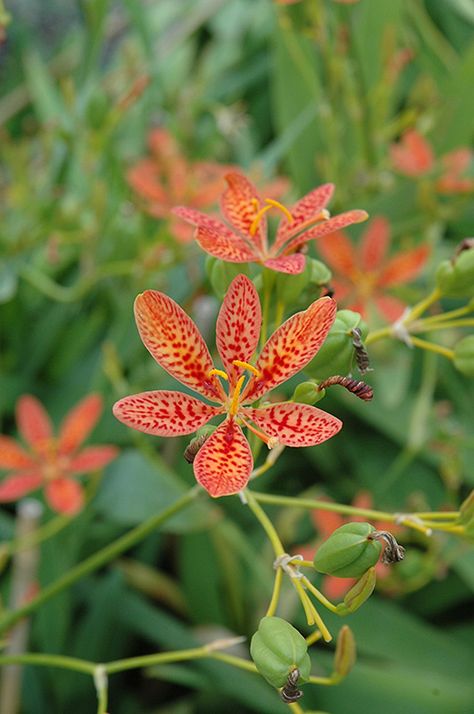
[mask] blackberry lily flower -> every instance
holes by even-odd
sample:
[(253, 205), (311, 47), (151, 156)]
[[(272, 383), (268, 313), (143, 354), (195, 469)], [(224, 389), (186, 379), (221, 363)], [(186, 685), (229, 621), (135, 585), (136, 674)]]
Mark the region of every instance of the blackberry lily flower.
[[(213, 403), (209, 404), (188, 394), (172, 391), (150, 391), (123, 398), (114, 405), (114, 415), (126, 425), (146, 433), (164, 437), (191, 434), (218, 415), (225, 415), (225, 419), (205, 442), (198, 452), (193, 464), (196, 480), (214, 497), (236, 494), (247, 485), (253, 466), (253, 456), (241, 426), (247, 427), (258, 436), (271, 448), (278, 444), (290, 446), (313, 446), (337, 434), (342, 425), (339, 419), (313, 406), (288, 402), (253, 408), (251, 404), (304, 368), (319, 350), (335, 318), (337, 304), (329, 297), (319, 298), (305, 310), (292, 316), (268, 339), (254, 365), (249, 362), (257, 347), (261, 324), (261, 310), (258, 294), (252, 282), (242, 274), (233, 280), (223, 301), (216, 324), (216, 344), (224, 369), (216, 368), (206, 345), (195, 324), (175, 301), (160, 292), (149, 290), (138, 296), (135, 302), (135, 316), (142, 341), (159, 365), (179, 381)], [(227, 383), (228, 391), (224, 390), (223, 383)]]
[(117, 456), (118, 450), (115, 446), (94, 446), (78, 450), (81, 445), (95, 425), (102, 411), (102, 401), (99, 395), (91, 394), (74, 407), (65, 419), (56, 438), (53, 433), (53, 429), (48, 415), (39, 401), (34, 396), (24, 395), (19, 399), (16, 411), (19, 432), (29, 447), (26, 451), (12, 438), (0, 434), (0, 469), (14, 469), (0, 485), (0, 502), (14, 501), (43, 486), (46, 499), (52, 509), (58, 512), (70, 515), (77, 513), (83, 505), (83, 491), (79, 482), (72, 477), (79, 474), (101, 469)]
[[(305, 269), (305, 256), (298, 251), (309, 241), (332, 233), (354, 223), (365, 221), (369, 215), (363, 210), (353, 210), (331, 217), (326, 207), (334, 191), (334, 184), (325, 184), (313, 190), (288, 209), (279, 202), (269, 198), (263, 200), (252, 183), (244, 176), (236, 172), (227, 174), (226, 179), (228, 186), (221, 199), (221, 209), (224, 217), (232, 229), (223, 222), (193, 209), (181, 206), (174, 208), (174, 213), (197, 227), (195, 238), (202, 249), (211, 255), (222, 260), (236, 263), (257, 262), (276, 271), (291, 274), (299, 274)], [(279, 209), (284, 216), (272, 245), (268, 244), (266, 213), (273, 208)]]

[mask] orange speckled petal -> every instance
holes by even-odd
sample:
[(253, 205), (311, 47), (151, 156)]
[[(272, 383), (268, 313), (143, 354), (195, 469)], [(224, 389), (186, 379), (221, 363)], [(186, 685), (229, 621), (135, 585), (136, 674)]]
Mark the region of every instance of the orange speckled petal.
[(313, 239), (321, 238), (325, 236), (340, 230), (350, 225), (364, 221), (369, 217), (366, 211), (356, 209), (334, 216), (292, 239), (284, 249), (284, 253), (292, 252), (302, 245)]
[(304, 255), (300, 253), (296, 253), (294, 254), (273, 259), (269, 259), (264, 262), (265, 267), (267, 267), (278, 272), (295, 275), (301, 273), (305, 269), (306, 259)]
[(6, 436), (0, 435), (0, 469), (19, 468), (27, 468), (35, 465), (35, 461), (26, 453), (14, 439)]
[(294, 236), (310, 224), (326, 206), (332, 197), (334, 190), (334, 184), (328, 183), (318, 187), (306, 195), (290, 208), (290, 212), (293, 217), (293, 221), (289, 222), (285, 219), (280, 223), (276, 237), (274, 247), (278, 250), (288, 240)]
[(178, 206), (172, 209), (172, 213), (189, 223), (197, 227), (209, 230), (221, 236), (230, 240), (239, 240), (237, 236), (220, 220), (195, 209), (182, 206)]
[(285, 381), (304, 368), (316, 354), (324, 341), (336, 315), (336, 302), (328, 297), (323, 297), (312, 303), (307, 309), (292, 316), (277, 329), (264, 346), (260, 356), (255, 365), (261, 376), (253, 377), (242, 397), (242, 402), (253, 402), (267, 392)]
[(30, 395), (24, 395), (18, 401), (16, 409), (16, 415), (19, 432), (23, 438), (28, 444), (37, 449), (43, 445), (52, 438), (53, 432), (50, 418), (41, 403), (34, 397)]
[(8, 502), (15, 501), (28, 493), (37, 489), (43, 484), (43, 476), (38, 470), (30, 470), (22, 472), (10, 474), (4, 481), (0, 483), (0, 502)]
[(143, 343), (161, 367), (183, 384), (214, 401), (220, 401), (224, 396), (220, 382), (214, 377), (208, 377), (209, 373), (214, 367), (209, 351), (198, 329), (192, 320), (175, 301), (158, 291), (148, 290), (136, 297), (134, 309), (137, 326)]
[(179, 392), (162, 390), (144, 392), (123, 398), (113, 405), (113, 413), (117, 419), (128, 426), (144, 433), (165, 437), (183, 435), (193, 433), (215, 416), (222, 412), (222, 408), (211, 406), (189, 395)]
[(200, 227), (196, 230), (195, 239), (204, 251), (217, 258), (228, 262), (241, 263), (258, 260), (258, 255), (246, 245), (244, 241), (236, 236), (229, 237), (208, 228)]
[(271, 405), (267, 407), (252, 409), (246, 408), (245, 413), (269, 436), (276, 437), (281, 444), (292, 447), (313, 446), (321, 443), (338, 433), (342, 426), (342, 422), (337, 418), (313, 406), (289, 402)]
[(241, 491), (247, 485), (253, 466), (253, 460), (250, 447), (241, 429), (233, 419), (229, 419), (219, 426), (207, 440), (198, 452), (193, 464), (195, 476), (200, 485), (213, 497), (217, 497), (235, 494)]
[(84, 496), (81, 484), (74, 480), (69, 478), (55, 478), (47, 484), (45, 491), (45, 497), (52, 510), (71, 516), (77, 514), (82, 508), (84, 501)]
[(102, 410), (102, 399), (100, 395), (96, 394), (91, 394), (79, 402), (66, 416), (61, 427), (59, 435), (59, 451), (63, 454), (69, 454), (75, 451), (82, 443), (93, 429), (98, 420)]
[(362, 270), (371, 272), (381, 268), (382, 263), (387, 253), (390, 242), (390, 226), (388, 222), (384, 217), (379, 216), (372, 219), (369, 224), (362, 237), (361, 246), (361, 266)]
[(113, 446), (93, 446), (82, 450), (71, 460), (68, 469), (71, 473), (85, 473), (102, 469), (119, 454), (119, 450)]
[(242, 368), (237, 367), (232, 364), (234, 360), (249, 362), (257, 347), (261, 328), (261, 308), (258, 294), (251, 280), (244, 275), (238, 275), (231, 283), (223, 301), (216, 324), (216, 343), (224, 368), (228, 375), (231, 388), (235, 385), (238, 378), (242, 373)]
[(417, 277), (423, 269), (426, 263), (430, 253), (430, 246), (426, 245), (421, 245), (413, 249), (408, 250), (393, 257), (386, 263), (385, 269), (381, 272), (380, 277), (378, 282), (381, 287), (387, 287), (402, 284), (410, 281)]
[(254, 236), (250, 235), (250, 228), (255, 217), (261, 207), (265, 205), (259, 195), (254, 185), (245, 177), (241, 174), (233, 172), (225, 176), (228, 186), (221, 199), (221, 209), (224, 217), (239, 233), (255, 243), (258, 248), (262, 247), (267, 230), (267, 224), (265, 215), (262, 216)]

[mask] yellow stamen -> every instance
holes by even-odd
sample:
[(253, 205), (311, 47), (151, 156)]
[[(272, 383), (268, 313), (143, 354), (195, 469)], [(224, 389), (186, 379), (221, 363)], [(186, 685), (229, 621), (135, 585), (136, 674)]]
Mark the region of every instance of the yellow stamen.
[(208, 377), (215, 375), (219, 376), (224, 379), (228, 381), (228, 375), (222, 370), (216, 368), (212, 368), (208, 373)]
[(242, 375), (237, 382), (233, 395), (232, 400), (229, 411), (229, 412), (233, 417), (237, 413), (239, 405), (239, 399), (243, 384), (246, 378), (246, 375)]
[(266, 212), (270, 210), (271, 206), (267, 205), (260, 209), (253, 220), (249, 228), (249, 232), (251, 236), (254, 236), (257, 230), (262, 217)]
[(266, 197), (265, 202), (269, 205), (280, 209), (286, 217), (290, 223), (293, 221), (293, 217), (289, 210), (281, 203), (273, 199), (267, 198)]
[(260, 376), (260, 372), (252, 365), (244, 361), (237, 360), (233, 360), (232, 364), (238, 367), (249, 370), (250, 371), (256, 376)]

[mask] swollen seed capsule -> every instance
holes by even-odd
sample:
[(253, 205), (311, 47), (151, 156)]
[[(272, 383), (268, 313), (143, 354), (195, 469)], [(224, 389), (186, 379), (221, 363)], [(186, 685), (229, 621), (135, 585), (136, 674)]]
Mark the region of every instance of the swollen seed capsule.
[(281, 618), (268, 616), (261, 619), (257, 632), (252, 637), (250, 649), (252, 658), (260, 674), (273, 686), (277, 688), (286, 686), (289, 674), (295, 669), (299, 670), (298, 684), (309, 680), (311, 663), (307, 650), (307, 644), (305, 638), (290, 624)]
[(376, 564), (382, 551), (382, 546), (379, 541), (369, 537), (371, 533), (375, 532), (375, 528), (371, 524), (358, 522), (346, 524), (335, 530), (331, 536), (320, 546), (314, 558), (314, 567), (319, 572), (343, 578), (359, 578), (370, 568)]
[(457, 370), (466, 376), (470, 377), (474, 377), (474, 335), (470, 335), (457, 342), (454, 349), (454, 364)]
[(318, 353), (308, 365), (304, 368), (304, 372), (314, 379), (321, 381), (335, 374), (345, 375), (350, 372), (354, 358), (354, 348), (352, 330), (356, 328), (360, 329), (362, 340), (367, 333), (367, 327), (358, 313), (348, 310), (341, 310), (337, 312), (336, 318), (325, 340)]
[(465, 298), (470, 298), (474, 296), (474, 249), (470, 248), (462, 251), (454, 260), (444, 260), (438, 267), (436, 274), (436, 283), (438, 288), (444, 296)]

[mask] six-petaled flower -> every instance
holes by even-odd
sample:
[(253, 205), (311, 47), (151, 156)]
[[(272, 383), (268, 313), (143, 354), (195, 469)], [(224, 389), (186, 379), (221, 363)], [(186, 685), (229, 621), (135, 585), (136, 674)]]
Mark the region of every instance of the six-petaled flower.
[(474, 192), (474, 178), (465, 175), (472, 161), (472, 151), (466, 147), (461, 147), (443, 155), (437, 160), (434, 155), (431, 145), (418, 131), (411, 129), (404, 133), (399, 142), (391, 146), (390, 151), (392, 163), (396, 170), (400, 173), (413, 178), (432, 175), (435, 177), (435, 187), (438, 192), (444, 194), (467, 193)]
[(225, 420), (219, 425), (197, 453), (193, 466), (197, 481), (214, 497), (238, 493), (247, 485), (253, 466), (252, 452), (241, 427), (247, 427), (271, 447), (280, 444), (299, 447), (316, 445), (335, 435), (342, 425), (339, 419), (313, 406), (286, 402), (255, 407), (250, 406), (269, 391), (300, 371), (314, 356), (323, 342), (335, 318), (337, 304), (326, 296), (315, 301), (304, 311), (294, 314), (268, 339), (254, 365), (249, 363), (257, 347), (261, 324), (261, 310), (258, 294), (252, 282), (243, 274), (233, 280), (223, 301), (216, 324), (216, 342), (223, 369), (216, 368), (206, 345), (195, 324), (176, 302), (161, 292), (149, 290), (138, 296), (135, 302), (135, 313), (138, 329), (143, 342), (158, 364), (179, 381), (214, 404), (210, 404), (187, 394), (174, 391), (149, 391), (123, 398), (114, 405), (114, 415), (126, 425), (146, 433), (158, 436), (174, 436), (191, 434), (218, 415), (225, 415)]
[(429, 255), (429, 248), (426, 244), (402, 251), (391, 257), (387, 257), (390, 244), (390, 225), (384, 217), (375, 217), (363, 234), (360, 246), (356, 249), (344, 232), (338, 232), (326, 239), (322, 239), (318, 245), (320, 254), (335, 275), (331, 283), (335, 291), (335, 298), (339, 301), (343, 301), (347, 307), (367, 316), (370, 307), (374, 306), (389, 322), (399, 318), (405, 309), (404, 303), (389, 293), (390, 289), (412, 280), (418, 276), (425, 265)]
[(46, 501), (53, 510), (70, 515), (77, 513), (83, 505), (83, 492), (81, 484), (73, 477), (77, 475), (101, 469), (117, 456), (118, 450), (113, 446), (93, 446), (80, 450), (79, 448), (95, 425), (102, 411), (102, 401), (99, 395), (93, 394), (86, 397), (71, 410), (64, 420), (57, 436), (54, 435), (52, 425), (48, 415), (39, 401), (31, 395), (25, 395), (19, 399), (16, 411), (18, 430), (29, 448), (25, 449), (12, 438), (0, 434), (0, 469), (13, 469), (0, 485), (0, 502), (14, 501), (32, 491), (44, 487)]
[[(236, 263), (257, 262), (275, 271), (291, 274), (299, 274), (305, 269), (305, 256), (299, 251), (309, 241), (327, 235), (352, 224), (366, 220), (367, 212), (360, 210), (353, 210), (331, 217), (326, 207), (334, 191), (333, 184), (324, 184), (305, 196), (289, 209), (271, 198), (262, 199), (253, 184), (241, 174), (234, 172), (226, 176), (228, 187), (221, 198), (221, 208), (223, 216), (229, 225), (220, 220), (208, 216), (190, 207), (178, 206), (173, 212), (196, 227), (195, 238), (202, 249), (211, 255), (222, 260)], [(273, 243), (269, 245), (266, 215), (271, 208), (278, 208), (283, 214), (283, 219), (279, 226)]]

